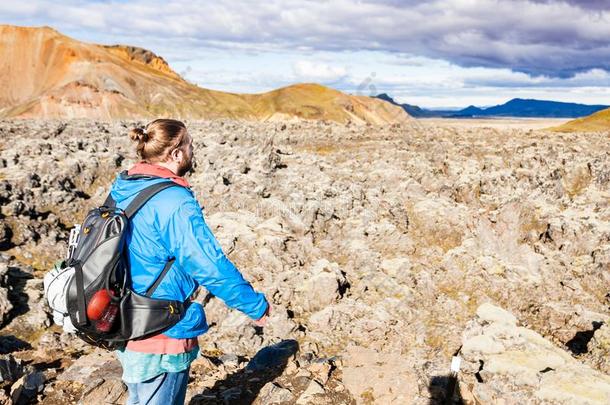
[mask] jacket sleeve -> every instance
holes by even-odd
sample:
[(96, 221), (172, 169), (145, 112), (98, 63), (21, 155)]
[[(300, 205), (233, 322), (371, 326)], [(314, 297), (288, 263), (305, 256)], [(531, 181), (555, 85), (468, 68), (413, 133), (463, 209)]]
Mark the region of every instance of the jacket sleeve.
[(190, 198), (183, 201), (177, 209), (171, 215), (163, 233), (163, 237), (168, 244), (170, 254), (176, 258), (176, 262), (184, 269), (199, 283), (215, 296), (220, 298), (230, 307), (241, 311), (253, 319), (258, 319), (262, 317), (267, 309), (268, 304), (263, 294), (255, 291), (225, 254), (204, 220), (201, 208), (194, 198)]

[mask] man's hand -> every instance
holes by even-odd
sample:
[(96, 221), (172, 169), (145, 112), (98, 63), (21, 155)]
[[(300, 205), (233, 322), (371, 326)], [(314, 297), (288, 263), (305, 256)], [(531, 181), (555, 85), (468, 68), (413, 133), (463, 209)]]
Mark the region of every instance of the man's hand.
[(266, 325), (267, 321), (269, 317), (269, 315), (271, 311), (271, 306), (268, 302), (268, 306), (265, 312), (262, 317), (257, 320), (254, 321), (255, 325), (261, 327), (267, 326)]

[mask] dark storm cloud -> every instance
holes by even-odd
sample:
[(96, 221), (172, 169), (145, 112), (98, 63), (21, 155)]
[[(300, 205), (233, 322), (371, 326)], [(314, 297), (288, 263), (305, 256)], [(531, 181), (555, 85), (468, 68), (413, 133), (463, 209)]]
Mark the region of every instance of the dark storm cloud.
[(549, 4), (556, 3), (567, 3), (571, 5), (576, 6), (588, 10), (610, 10), (610, 2), (607, 0), (567, 0), (563, 1), (549, 0), (532, 0), (533, 2), (540, 3), (545, 3)]
[(179, 0), (168, 3), (160, 0), (151, 0), (89, 2), (73, 0), (64, 2), (30, 1), (25, 5), (1, 3), (0, 18), (6, 22), (47, 24), (72, 32), (96, 32), (99, 38), (124, 38), (137, 44), (154, 43), (162, 49), (171, 49), (176, 58), (187, 57), (199, 47), (242, 48), (258, 51), (290, 49), (339, 51), (374, 50), (442, 59), (466, 67), (508, 68), (535, 76), (570, 77), (576, 73), (596, 69), (610, 70), (610, 12), (606, 1), (575, 1), (442, 0), (425, 2), (392, 0), (349, 2), (344, 0), (324, 1), (284, 1), (272, 0), (265, 2), (237, 0), (211, 2)]

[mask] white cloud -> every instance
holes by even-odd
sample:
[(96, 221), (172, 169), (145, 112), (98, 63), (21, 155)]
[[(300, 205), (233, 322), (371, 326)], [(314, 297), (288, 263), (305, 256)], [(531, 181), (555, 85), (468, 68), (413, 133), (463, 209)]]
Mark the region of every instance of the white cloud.
[(221, 0), (214, 2), (198, 0), (142, 0), (120, 1), (50, 0), (4, 1), (0, 2), (0, 21), (25, 25), (49, 25), (82, 41), (127, 44), (148, 48), (164, 57), (176, 71), (187, 72), (187, 78), (203, 86), (232, 91), (258, 92), (300, 81), (317, 81), (349, 92), (387, 92), (411, 103), (420, 102), (424, 105), (461, 105), (493, 100), (502, 101), (510, 95), (525, 94), (542, 97), (573, 97), (577, 100), (610, 103), (608, 96), (610, 57), (610, 3), (596, 0), (581, 1), (519, 0), (432, 0), (427, 2), (404, 0), (321, 1), (273, 0), (262, 2), (243, 0)]
[(80, 0), (64, 1), (32, 0), (27, 12), (16, 13), (10, 10), (11, 3), (21, 10), (20, 2), (3, 2), (0, 15), (12, 18), (21, 14), (24, 20), (60, 23), (74, 31), (94, 27), (111, 34), (146, 37), (157, 42), (177, 45), (185, 39), (200, 46), (242, 47), (247, 46), (253, 49), (301, 49), (338, 51), (375, 50), (404, 53), (448, 60), (458, 65), (507, 68), (534, 74), (564, 77), (595, 68), (610, 70), (610, 4), (597, 1), (580, 2), (508, 0), (482, 1), (437, 0), (426, 2), (404, 1), (377, 1), (367, 0), (356, 2), (345, 0), (324, 1), (272, 0), (261, 2), (244, 0), (196, 1), (176, 0), (172, 1), (146, 0), (95, 2)]
[(331, 66), (325, 63), (305, 60), (299, 60), (293, 64), (293, 70), (298, 81), (313, 81), (325, 83), (335, 82), (345, 77), (347, 73), (346, 69), (344, 67), (336, 66)]

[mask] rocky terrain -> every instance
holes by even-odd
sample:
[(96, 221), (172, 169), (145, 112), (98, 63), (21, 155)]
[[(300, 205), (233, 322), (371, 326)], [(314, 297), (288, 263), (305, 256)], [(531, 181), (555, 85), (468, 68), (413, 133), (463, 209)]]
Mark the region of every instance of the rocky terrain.
[[(327, 122), (257, 123), (210, 121), (187, 123), (195, 143), (196, 168), (190, 179), (210, 226), (226, 252), (256, 288), (266, 293), (275, 308), (267, 327), (260, 329), (215, 298), (201, 294), (212, 328), (199, 340), (203, 355), (193, 364), (187, 397), (191, 404), (224, 403), (290, 404), (575, 403), (605, 404), (610, 402), (610, 292), (610, 133), (556, 133), (518, 128), (452, 126), (420, 121), (384, 126), (341, 125)], [(136, 121), (0, 121), (0, 250), (0, 315), (3, 320), (0, 341), (0, 400), (9, 403), (121, 403), (127, 398), (114, 354), (93, 349), (52, 325), (42, 295), (42, 274), (65, 253), (68, 229), (104, 198), (113, 177), (136, 160), (126, 132)], [(461, 372), (451, 375), (450, 362), (455, 353), (462, 358)]]

